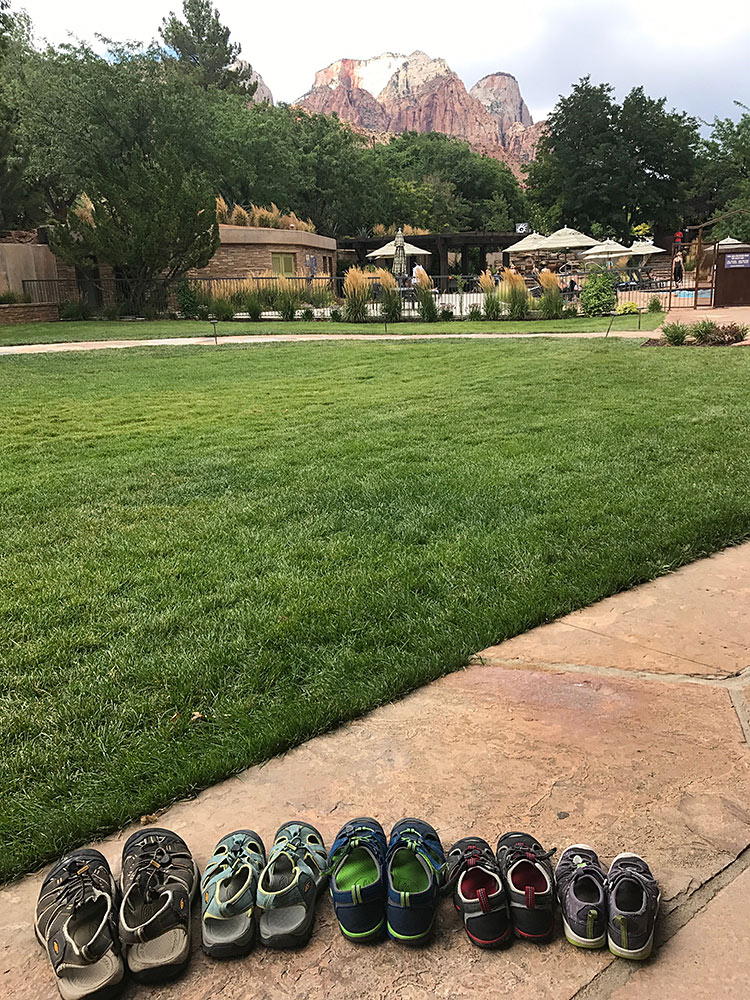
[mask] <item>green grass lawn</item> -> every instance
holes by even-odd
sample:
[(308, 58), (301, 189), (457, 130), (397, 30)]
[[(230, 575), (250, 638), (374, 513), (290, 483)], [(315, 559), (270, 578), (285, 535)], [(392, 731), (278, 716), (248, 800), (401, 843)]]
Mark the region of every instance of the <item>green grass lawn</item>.
[[(0, 327), (0, 346), (17, 344), (122, 339), (146, 339), (213, 335), (210, 322), (162, 320), (153, 322), (141, 321), (96, 321), (39, 323)], [(521, 322), (458, 322), (427, 324), (419, 322), (406, 322), (388, 326), (389, 333), (408, 334), (422, 333), (515, 332), (589, 332), (606, 331), (610, 317), (583, 318), (555, 321), (534, 320)], [(383, 323), (352, 324), (323, 321), (307, 322), (262, 321), (257, 323), (239, 320), (216, 325), (219, 336), (277, 334), (384, 333)], [(638, 316), (615, 317), (612, 330), (638, 330)], [(646, 313), (641, 316), (641, 328), (648, 332), (660, 325), (664, 317), (664, 313)]]
[(325, 343), (304, 350), (287, 345), (248, 350), (160, 349), (0, 358), (2, 587), (0, 591), (0, 877), (9, 878), (93, 835), (109, 830), (464, 664), (475, 650), (750, 535), (749, 351), (646, 350), (629, 341), (536, 341), (399, 344)]

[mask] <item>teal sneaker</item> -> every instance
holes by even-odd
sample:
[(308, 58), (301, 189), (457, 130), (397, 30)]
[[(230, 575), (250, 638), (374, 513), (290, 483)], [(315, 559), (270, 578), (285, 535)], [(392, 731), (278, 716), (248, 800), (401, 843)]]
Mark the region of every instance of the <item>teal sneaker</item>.
[(328, 879), (326, 850), (320, 833), (308, 823), (294, 821), (283, 825), (277, 831), (267, 864), (260, 877), (256, 903), (260, 911), (259, 928), (262, 944), (274, 948), (286, 948), (304, 946), (309, 940), (313, 927), (317, 897), (326, 884)]
[(266, 864), (265, 851), (261, 837), (252, 830), (239, 830), (225, 836), (218, 842), (204, 872), (201, 884), (201, 917), (202, 947), (205, 953), (215, 958), (227, 958), (243, 956), (250, 952), (256, 936), (256, 897), (259, 878)]

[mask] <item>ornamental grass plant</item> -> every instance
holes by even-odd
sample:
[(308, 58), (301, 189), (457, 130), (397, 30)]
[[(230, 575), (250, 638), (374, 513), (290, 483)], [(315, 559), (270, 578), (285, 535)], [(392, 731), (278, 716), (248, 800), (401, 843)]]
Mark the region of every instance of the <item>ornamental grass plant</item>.
[(380, 299), (380, 314), (385, 323), (395, 323), (400, 321), (402, 316), (402, 302), (397, 281), (392, 272), (384, 268), (378, 268), (375, 273), (376, 282), (380, 285), (381, 292)]
[(368, 304), (372, 296), (372, 284), (369, 278), (360, 267), (352, 267), (347, 270), (343, 285), (343, 290), (345, 299), (344, 310), (344, 318), (346, 322), (361, 323), (367, 322), (368, 317)]

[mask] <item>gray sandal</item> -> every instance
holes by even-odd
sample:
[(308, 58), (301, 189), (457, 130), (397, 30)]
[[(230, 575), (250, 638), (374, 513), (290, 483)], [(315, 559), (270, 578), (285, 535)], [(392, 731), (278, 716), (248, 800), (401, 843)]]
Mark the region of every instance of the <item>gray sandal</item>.
[(326, 850), (320, 833), (313, 827), (303, 822), (289, 822), (278, 829), (269, 856), (269, 861), (260, 878), (257, 896), (257, 902), (260, 913), (259, 928), (261, 940), (266, 946), (276, 948), (300, 947), (309, 941), (314, 921), (316, 900), (328, 879)]
[(228, 958), (246, 955), (252, 947), (256, 936), (255, 908), (258, 879), (266, 863), (265, 850), (260, 836), (252, 830), (239, 830), (225, 836), (219, 841), (205, 870), (201, 884), (201, 916), (202, 946), (205, 953), (215, 958)]

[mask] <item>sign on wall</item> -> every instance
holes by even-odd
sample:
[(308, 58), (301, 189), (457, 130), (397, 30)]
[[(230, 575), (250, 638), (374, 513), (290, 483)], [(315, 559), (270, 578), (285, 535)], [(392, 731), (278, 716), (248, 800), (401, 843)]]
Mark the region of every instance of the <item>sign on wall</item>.
[(725, 268), (750, 268), (750, 253), (739, 253), (737, 254), (725, 254)]

